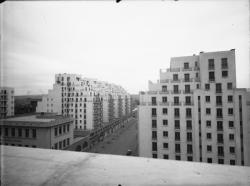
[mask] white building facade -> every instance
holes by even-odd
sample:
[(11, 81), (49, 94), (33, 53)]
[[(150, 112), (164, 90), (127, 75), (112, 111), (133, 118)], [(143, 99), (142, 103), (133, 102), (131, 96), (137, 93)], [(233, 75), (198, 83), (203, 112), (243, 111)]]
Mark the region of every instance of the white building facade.
[(168, 159), (214, 163), (237, 165), (250, 165), (250, 152), (249, 148), (250, 136), (250, 93), (243, 89), (236, 89), (236, 83), (235, 60), (235, 49), (227, 51), (205, 53), (201, 51), (199, 55), (171, 58), (170, 68), (164, 71), (160, 69), (160, 80), (156, 83), (149, 82), (149, 91), (145, 92), (140, 92), (140, 104), (138, 112), (139, 116), (139, 156)]
[(120, 111), (115, 109), (123, 109), (119, 107), (115, 107), (115, 99), (116, 95), (120, 96), (124, 94), (129, 95), (125, 90), (116, 85), (111, 84), (93, 79), (86, 78), (82, 78), (81, 75), (71, 74), (65, 74), (57, 74), (55, 77), (55, 82), (52, 90), (49, 90), (48, 95), (44, 96), (42, 101), (37, 104), (36, 112), (41, 112), (56, 113), (61, 115), (70, 116), (75, 119), (75, 124), (74, 122), (75, 129), (90, 130), (99, 128), (106, 124), (112, 122), (115, 118), (120, 119), (120, 117), (116, 117), (115, 113)]
[(0, 118), (5, 118), (9, 116), (14, 116), (14, 88), (6, 87), (0, 87)]

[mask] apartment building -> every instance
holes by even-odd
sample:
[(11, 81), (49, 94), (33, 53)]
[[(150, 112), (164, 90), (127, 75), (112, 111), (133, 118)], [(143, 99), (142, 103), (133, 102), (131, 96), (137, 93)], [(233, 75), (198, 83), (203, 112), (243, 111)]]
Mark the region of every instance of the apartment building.
[(0, 87), (0, 118), (6, 118), (8, 116), (14, 116), (14, 88), (6, 87)]
[(68, 117), (53, 115), (55, 114), (45, 114), (41, 115), (34, 115), (15, 117), (6, 118), (1, 120), (0, 136), (1, 136), (0, 140), (0, 144), (3, 145), (19, 146), (28, 147), (38, 148), (55, 149), (64, 149), (68, 147), (72, 144), (73, 140), (73, 119)]
[(75, 119), (74, 123), (75, 129), (89, 130), (96, 129), (100, 128), (105, 124), (112, 122), (115, 118), (119, 119), (120, 117), (116, 117), (115, 113), (120, 111), (121, 107), (115, 107), (115, 97), (124, 95), (122, 94), (130, 95), (126, 92), (122, 90), (119, 86), (96, 80), (97, 79), (82, 78), (81, 75), (71, 74), (65, 74), (56, 74), (55, 78), (55, 82), (52, 90), (49, 90), (48, 95), (44, 96), (41, 102), (39, 102), (37, 107), (36, 112), (48, 112), (60, 114), (67, 116), (70, 116)]
[(235, 49), (227, 51), (213, 52), (201, 52), (197, 55), (171, 58), (170, 64), (170, 68), (165, 70), (160, 70), (160, 79), (155, 83), (149, 82), (149, 90), (145, 92), (140, 92), (140, 103), (138, 111), (139, 127), (139, 156), (167, 159), (213, 163), (236, 165), (250, 165), (250, 152), (249, 148), (250, 136), (250, 93), (245, 89), (236, 89), (235, 53)]

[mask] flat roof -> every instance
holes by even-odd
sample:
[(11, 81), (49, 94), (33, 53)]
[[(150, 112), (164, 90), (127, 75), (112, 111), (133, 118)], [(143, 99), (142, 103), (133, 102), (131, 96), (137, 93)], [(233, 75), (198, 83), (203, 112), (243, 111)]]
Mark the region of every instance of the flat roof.
[(6, 126), (11, 126), (36, 127), (50, 127), (58, 125), (65, 123), (71, 122), (75, 119), (72, 118), (59, 115), (27, 115), (29, 116), (24, 116), (12, 117), (0, 120), (1, 125)]
[(161, 186), (187, 186), (215, 186), (222, 185), (233, 186), (237, 185), (246, 186), (250, 186), (250, 167), (244, 166), (235, 166), (216, 164), (182, 161), (146, 158), (112, 155), (107, 155), (91, 153), (65, 151), (34, 148), (0, 146), (2, 154), (4, 168), (2, 172), (2, 181), (3, 185), (22, 186), (31, 185), (35, 186), (46, 185), (65, 185), (81, 186), (86, 185), (97, 186), (101, 185), (110, 186)]

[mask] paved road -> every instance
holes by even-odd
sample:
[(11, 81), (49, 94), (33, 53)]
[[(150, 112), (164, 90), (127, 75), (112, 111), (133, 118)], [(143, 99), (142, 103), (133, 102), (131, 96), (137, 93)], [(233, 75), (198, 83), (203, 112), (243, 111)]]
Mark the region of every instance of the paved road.
[(137, 156), (137, 136), (136, 119), (132, 118), (128, 123), (126, 123), (124, 128), (121, 128), (116, 131), (112, 134), (104, 139), (104, 141), (100, 142), (93, 147), (90, 151), (91, 152), (107, 154), (122, 155), (126, 155), (128, 149), (132, 150), (132, 155)]

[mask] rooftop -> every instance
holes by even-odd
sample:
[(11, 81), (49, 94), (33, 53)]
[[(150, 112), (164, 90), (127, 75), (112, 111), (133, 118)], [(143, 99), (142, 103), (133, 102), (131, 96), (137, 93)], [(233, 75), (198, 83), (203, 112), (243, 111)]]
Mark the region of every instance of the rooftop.
[(70, 122), (74, 120), (72, 118), (59, 115), (51, 114), (40, 114), (42, 115), (36, 114), (38, 115), (30, 115), (14, 117), (10, 117), (5, 119), (0, 120), (1, 121), (1, 125), (16, 126), (22, 126), (29, 127), (27, 126), (38, 127), (50, 127), (55, 126), (60, 124)]
[(72, 185), (76, 186), (81, 185), (89, 185), (94, 186), (98, 185), (113, 186), (129, 186), (150, 185), (154, 186), (159, 185), (169, 186), (178, 185), (206, 186), (217, 185), (233, 185), (250, 186), (250, 167), (224, 165), (167, 160), (110, 155), (106, 155), (90, 153), (65, 151), (55, 150), (26, 148), (22, 147), (0, 146), (3, 159), (2, 183), (5, 185), (19, 186), (26, 185)]

